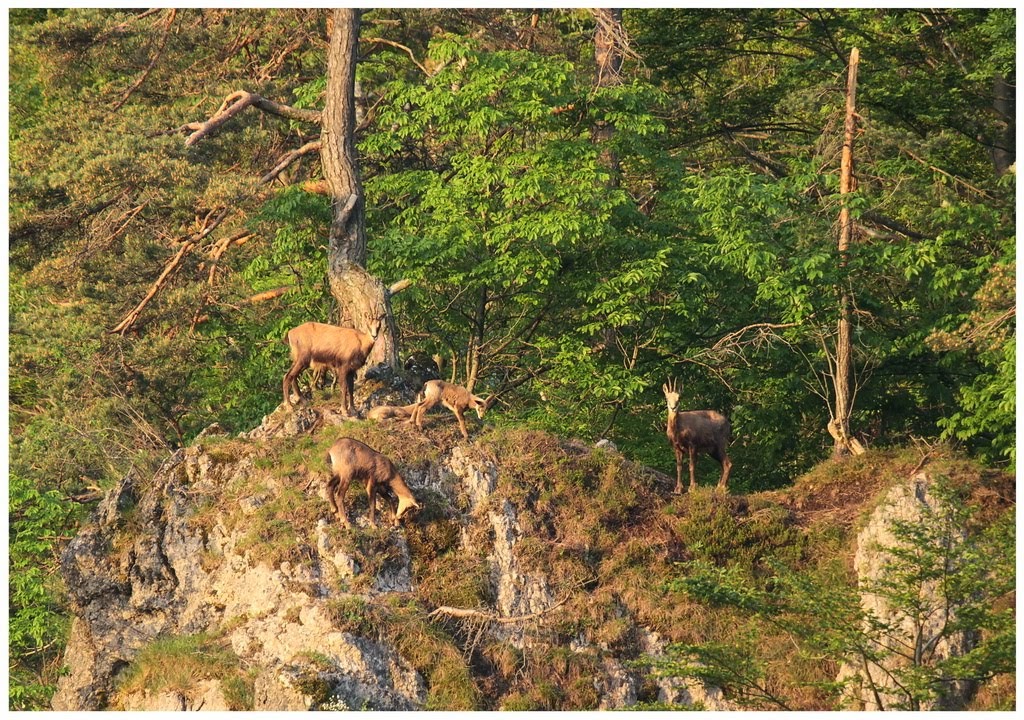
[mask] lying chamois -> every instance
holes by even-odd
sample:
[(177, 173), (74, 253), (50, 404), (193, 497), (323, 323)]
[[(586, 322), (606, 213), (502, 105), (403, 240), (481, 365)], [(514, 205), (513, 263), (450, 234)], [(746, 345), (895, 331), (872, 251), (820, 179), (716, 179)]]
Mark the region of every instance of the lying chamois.
[(463, 414), (467, 408), (475, 409), (479, 418), (483, 418), (487, 408), (487, 403), (484, 399), (474, 395), (464, 388), (460, 386), (440, 380), (432, 380), (425, 383), (423, 387), (423, 400), (416, 405), (408, 422), (415, 423), (417, 427), (422, 429), (422, 419), (424, 414), (439, 403), (452, 411), (457, 417), (462, 435), (467, 441), (469, 438)]
[(379, 319), (371, 328), (371, 334), (366, 334), (354, 329), (313, 322), (308, 322), (289, 330), (283, 340), (289, 345), (292, 365), (284, 377), (283, 384), (284, 402), (292, 408), (290, 393), (292, 387), (301, 398), (297, 377), (308, 367), (326, 367), (332, 369), (341, 385), (344, 410), (349, 415), (355, 415), (353, 396), (355, 372), (364, 364), (378, 337), (382, 324)]
[(365, 418), (375, 420), (398, 419), (406, 419), (410, 418), (418, 403), (415, 402), (408, 405), (402, 406), (395, 406), (383, 405), (372, 408), (367, 414)]
[(677, 482), (673, 492), (680, 495), (683, 491), (681, 481), (683, 456), (685, 452), (689, 455), (690, 491), (696, 489), (695, 472), (695, 460), (697, 453), (707, 453), (722, 465), (722, 474), (717, 487), (725, 490), (732, 464), (726, 452), (730, 434), (730, 424), (728, 419), (720, 413), (712, 410), (706, 410), (678, 412), (679, 398), (675, 381), (670, 381), (671, 385), (666, 383), (663, 388), (668, 408), (668, 413), (666, 434), (675, 452), (677, 468)]
[(403, 516), (409, 511), (420, 507), (405, 482), (389, 459), (363, 443), (350, 438), (339, 438), (327, 453), (326, 460), (331, 472), (327, 487), (327, 497), (332, 510), (345, 527), (350, 527), (345, 501), (345, 496), (351, 481), (365, 482), (369, 501), (369, 520), (375, 525), (375, 506), (378, 493), (388, 501), (394, 515), (394, 525), (398, 526)]

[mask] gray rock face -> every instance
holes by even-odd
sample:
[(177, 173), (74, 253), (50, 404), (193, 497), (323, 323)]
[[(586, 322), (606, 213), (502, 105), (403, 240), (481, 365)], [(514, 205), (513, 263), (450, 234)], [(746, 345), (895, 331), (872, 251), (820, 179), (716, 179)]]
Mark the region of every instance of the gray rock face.
[[(299, 566), (286, 562), (277, 567), (251, 562), (237, 546), (238, 535), (217, 524), (208, 533), (189, 520), (196, 510), (195, 498), (222, 491), (227, 484), (255, 472), (251, 456), (221, 464), (198, 445), (173, 455), (145, 487), (137, 478), (128, 476), (101, 501), (95, 520), (68, 545), (62, 557), (62, 569), (76, 614), (66, 655), (71, 672), (61, 679), (51, 706), (58, 710), (89, 710), (109, 707), (118, 675), (144, 647), (159, 637), (219, 633), (245, 666), (263, 668), (256, 682), (253, 710), (308, 709), (332, 701), (354, 709), (410, 710), (422, 707), (426, 695), (422, 679), (391, 648), (337, 630), (325, 603), (333, 596), (323, 578), (359, 572), (351, 558), (323, 542), (316, 544), (323, 552)], [(118, 699), (128, 709), (226, 709), (223, 690), (216, 680), (203, 680), (187, 692), (135, 693)], [(378, 592), (409, 590), (408, 552), (402, 568), (374, 582)]]
[[(203, 432), (192, 447), (172, 454), (151, 480), (129, 475), (104, 497), (94, 518), (66, 548), (61, 565), (75, 615), (66, 655), (70, 673), (61, 678), (52, 705), (55, 710), (217, 710), (232, 709), (231, 688), (216, 678), (199, 678), (186, 690), (116, 692), (119, 676), (146, 646), (159, 638), (204, 634), (215, 637), (251, 672), (248, 708), (266, 711), (324, 709), (423, 710), (428, 698), (424, 679), (384, 640), (340, 630), (334, 610), (338, 603), (367, 600), (380, 594), (416, 591), (404, 530), (391, 530), (387, 538), (389, 558), (374, 577), (355, 582), (366, 570), (347, 549), (331, 516), (308, 522), (303, 559), (269, 563), (245, 546), (243, 531), (216, 517), (197, 523), (196, 516), (211, 500), (247, 487), (236, 499), (242, 522), (258, 518), (283, 485), (259, 466), (259, 450), (263, 442), (306, 434), (320, 424), (334, 422), (333, 416), (307, 408), (270, 414), (258, 428), (231, 441), (216, 426)], [(542, 615), (556, 603), (546, 575), (527, 566), (517, 552), (523, 537), (517, 504), (498, 493), (498, 468), (473, 448), (457, 445), (427, 467), (401, 468), (414, 493), (435, 493), (461, 523), (463, 546), (488, 562), (493, 606), (483, 610), (500, 618)], [(581, 639), (581, 651), (598, 654), (601, 671), (594, 681), (603, 709), (634, 706), (643, 681), (640, 670)], [(718, 710), (711, 691), (659, 681), (659, 699)], [(525, 647), (533, 637), (520, 623), (491, 623), (486, 630), (489, 640)], [(643, 652), (661, 652), (655, 637)], [(216, 451), (216, 442), (230, 442), (230, 451)], [(366, 595), (350, 595), (348, 588), (362, 586)]]
[[(891, 603), (887, 597), (868, 591), (886, 576), (886, 567), (893, 560), (889, 549), (901, 546), (894, 531), (894, 522), (921, 524), (930, 510), (935, 510), (938, 502), (932, 493), (932, 479), (923, 472), (906, 483), (893, 487), (869, 518), (858, 536), (854, 563), (861, 591), (861, 606), (868, 615), (893, 630), (873, 648), (884, 656), (880, 662), (852, 663), (841, 666), (837, 680), (848, 682), (844, 701), (852, 709), (874, 710), (891, 709), (906, 699), (899, 691), (891, 671), (907, 665), (903, 658), (912, 647), (926, 648), (928, 656), (937, 660), (965, 654), (975, 645), (976, 639), (972, 634), (957, 632), (944, 636), (943, 629), (955, 619), (957, 607), (948, 607), (939, 589), (937, 580), (925, 581), (919, 588), (920, 612), (913, 618)], [(970, 689), (965, 683), (947, 684), (936, 702), (926, 703), (922, 710), (961, 708)], [(964, 537), (962, 529), (949, 537), (952, 543), (962, 542)]]

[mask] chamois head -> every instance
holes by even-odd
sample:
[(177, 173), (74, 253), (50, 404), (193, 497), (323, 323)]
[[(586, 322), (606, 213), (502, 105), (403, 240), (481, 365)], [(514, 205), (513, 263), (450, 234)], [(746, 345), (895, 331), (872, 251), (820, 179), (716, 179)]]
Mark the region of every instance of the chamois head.
[(384, 318), (378, 317), (369, 324), (367, 329), (367, 333), (372, 339), (375, 342), (384, 326)]
[(479, 419), (483, 419), (487, 408), (487, 401), (479, 396), (471, 395), (471, 404), (477, 414)]
[(668, 410), (673, 413), (678, 411), (679, 401), (679, 396), (677, 382), (676, 380), (670, 378), (668, 382), (663, 385), (663, 391), (667, 402)]
[(400, 495), (398, 498), (398, 503), (394, 522), (395, 526), (399, 525), (402, 518), (408, 512), (421, 509), (422, 506), (412, 497), (404, 497)]

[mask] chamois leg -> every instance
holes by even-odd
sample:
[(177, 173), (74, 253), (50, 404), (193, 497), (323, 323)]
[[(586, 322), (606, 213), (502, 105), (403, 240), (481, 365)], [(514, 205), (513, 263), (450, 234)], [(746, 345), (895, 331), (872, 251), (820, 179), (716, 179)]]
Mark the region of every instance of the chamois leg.
[(397, 527), (400, 523), (397, 515), (398, 511), (398, 501), (396, 496), (385, 486), (378, 488), (380, 497), (384, 500), (388, 507), (390, 508), (393, 520), (393, 525)]
[[(345, 498), (351, 478), (346, 475), (345, 477), (335, 476), (328, 488), (328, 495), (331, 506), (341, 523), (346, 527), (351, 527), (347, 514), (347, 510), (345, 502)], [(333, 493), (330, 487), (333, 485)]]
[(424, 400), (418, 404), (414, 410), (413, 415), (409, 422), (414, 422), (418, 429), (422, 429), (422, 422), (424, 414), (435, 406), (437, 401), (429, 398), (424, 398)]
[(345, 371), (343, 379), (341, 380), (342, 404), (344, 414), (350, 417), (355, 416), (354, 403), (354, 379), (355, 371)]
[(298, 386), (297, 378), (306, 367), (308, 365), (300, 359), (295, 361), (284, 377), (283, 384), (283, 395), (285, 404), (290, 407), (294, 407), (290, 397), (290, 391), (293, 387), (301, 400), (301, 393)]
[(675, 446), (676, 463), (677, 469), (677, 482), (673, 492), (675, 494), (682, 494), (682, 489), (681, 478), (683, 458), (683, 453), (681, 449)]
[(728, 456), (723, 454), (723, 457), (721, 461), (722, 467), (722, 475), (718, 485), (719, 488), (724, 490), (727, 488), (727, 484), (732, 464), (732, 463)]
[(369, 518), (372, 525), (376, 526), (375, 518), (376, 500), (376, 481), (371, 477), (367, 482), (366, 488), (368, 497), (369, 507)]
[(459, 424), (460, 430), (465, 440), (468, 441), (469, 437), (462, 410), (454, 407), (448, 406), (454, 413), (457, 418)]
[(694, 448), (690, 448), (689, 453), (689, 462), (690, 482), (689, 491), (694, 491), (697, 487), (695, 479), (695, 465), (696, 451)]

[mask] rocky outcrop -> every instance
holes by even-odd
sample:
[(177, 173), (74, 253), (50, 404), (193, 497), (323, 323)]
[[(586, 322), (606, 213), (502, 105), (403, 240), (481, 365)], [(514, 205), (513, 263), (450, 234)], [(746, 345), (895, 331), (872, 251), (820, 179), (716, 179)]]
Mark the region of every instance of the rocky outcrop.
[[(215, 522), (211, 530), (190, 522), (206, 496), (218, 494), (233, 482), (252, 480), (256, 472), (251, 454), (225, 465), (197, 445), (174, 455), (148, 484), (128, 476), (101, 502), (96, 520), (73, 540), (62, 555), (62, 568), (76, 612), (67, 658), (71, 672), (62, 679), (52, 707), (59, 710), (103, 709), (111, 702), (117, 677), (144, 647), (159, 637), (219, 633), (242, 664), (262, 669), (255, 683), (253, 710), (307, 709), (329, 702), (342, 702), (349, 707), (405, 711), (422, 706), (425, 696), (422, 679), (389, 647), (337, 630), (324, 601), (335, 595), (325, 579), (358, 572), (350, 557), (322, 544), (307, 565), (284, 562), (273, 568), (256, 561), (239, 547), (240, 533)], [(224, 706), (223, 691), (215, 681), (202, 681), (188, 692), (136, 693), (119, 698), (125, 709), (216, 709)], [(403, 573), (373, 580), (379, 592), (409, 589), (408, 568)], [(252, 509), (266, 500), (256, 495), (244, 498)]]
[[(896, 550), (907, 550), (906, 534), (898, 535), (895, 530), (900, 522), (906, 527), (920, 527), (940, 514), (939, 501), (934, 494), (934, 481), (927, 473), (919, 473), (908, 482), (892, 487), (868, 518), (858, 535), (854, 564), (861, 590), (861, 605), (866, 616), (865, 637), (875, 637), (865, 654), (873, 657), (842, 665), (837, 680), (846, 683), (844, 702), (849, 708), (861, 710), (910, 709), (907, 694), (898, 688), (898, 676), (915, 662), (931, 664), (968, 653), (978, 640), (973, 634), (960, 631), (947, 632), (956, 619), (957, 607), (949, 605), (940, 587), (941, 578), (923, 580), (915, 587), (912, 603), (893, 603), (893, 593), (879, 591), (891, 577), (890, 567)], [(964, 682), (950, 682), (938, 689), (936, 699), (921, 703), (921, 710), (963, 708), (971, 688)], [(964, 542), (964, 528), (951, 528), (946, 541), (954, 544)], [(917, 606), (914, 613), (907, 612), (908, 605)], [(873, 631), (871, 627), (884, 628), (884, 632)]]
[[(189, 448), (174, 453), (150, 480), (129, 474), (103, 498), (93, 519), (67, 547), (60, 562), (75, 615), (66, 657), (70, 672), (61, 678), (51, 706), (57, 710), (185, 710), (424, 709), (428, 694), (426, 680), (366, 616), (339, 623), (338, 605), (367, 603), (387, 595), (408, 596), (417, 592), (405, 529), (370, 529), (365, 517), (357, 514), (355, 535), (341, 531), (323, 503), (322, 512), (277, 518), (295, 531), (298, 557), (274, 558), (252, 543), (252, 531), (282, 497), (296, 493), (303, 477), (316, 480), (318, 458), (298, 461), (293, 473), (267, 466), (260, 453), (275, 442), (290, 446), (322, 428), (348, 420), (326, 408), (271, 413), (256, 429), (232, 439), (212, 425)], [(455, 445), (439, 453), (434, 461), (400, 467), (414, 493), (430, 495), (433, 509), (461, 527), (459, 552), (481, 558), (488, 570), (492, 607), (479, 609), (482, 617), (498, 618), (481, 629), (490, 640), (522, 649), (539, 640), (511, 619), (543, 616), (557, 604), (547, 577), (520, 559), (522, 496), (515, 500), (499, 493), (499, 469), (488, 453), (471, 443)], [(198, 677), (186, 687), (124, 686), (126, 671), (155, 640), (193, 636), (215, 639), (248, 679), (243, 701), (228, 678)], [(637, 703), (644, 674), (606, 649), (590, 646), (584, 652), (600, 656), (600, 671), (593, 681), (602, 708), (628, 707)], [(717, 708), (715, 697), (695, 685), (657, 680), (659, 701)], [(351, 542), (361, 539), (388, 556), (385, 562), (353, 552)], [(309, 489), (304, 506), (316, 505)]]

